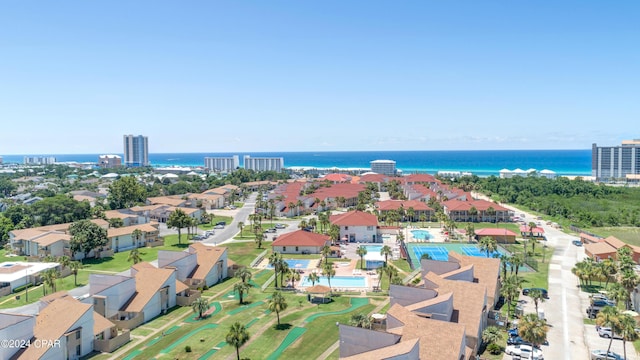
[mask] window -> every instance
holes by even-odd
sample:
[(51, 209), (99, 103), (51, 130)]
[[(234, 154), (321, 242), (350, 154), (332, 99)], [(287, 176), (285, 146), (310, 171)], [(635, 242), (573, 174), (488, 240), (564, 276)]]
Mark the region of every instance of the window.
[(76, 339), (80, 339), (80, 335), (81, 335), (79, 330), (78, 332), (77, 330), (76, 335)]
[(297, 252), (299, 251), (299, 247), (297, 245), (295, 248), (296, 253)]
[(367, 226), (367, 230), (370, 231), (374, 230), (373, 229), (373, 226)]
[(345, 226), (345, 230), (348, 230), (350, 228), (347, 226)]
[(81, 355), (81, 345), (77, 345), (76, 348), (76, 355), (79, 356)]
[(285, 252), (286, 250), (286, 246), (283, 246), (282, 251)]

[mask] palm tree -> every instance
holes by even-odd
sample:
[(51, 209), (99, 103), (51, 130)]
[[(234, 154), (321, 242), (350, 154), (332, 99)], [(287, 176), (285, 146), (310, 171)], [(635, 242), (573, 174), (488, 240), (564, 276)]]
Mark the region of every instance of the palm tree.
[(275, 291), (272, 296), (268, 301), (268, 309), (273, 312), (277, 313), (277, 322), (280, 326), (280, 320), (279, 313), (287, 308), (288, 304), (287, 304), (286, 300), (280, 291)]
[(486, 343), (487, 345), (489, 344), (496, 343), (496, 344), (501, 341), (502, 341), (502, 333), (500, 329), (498, 327), (494, 326), (489, 326), (483, 330), (482, 335), (482, 341)]
[(298, 225), (298, 228), (301, 229), (307, 228), (308, 226), (308, 225), (307, 221), (303, 219), (303, 221), (302, 219)]
[(258, 245), (258, 249), (261, 249), (262, 243), (264, 241), (265, 237), (264, 230), (263, 232), (261, 225), (260, 227), (256, 227), (254, 235), (255, 237), (255, 241)]
[(541, 303), (545, 301), (545, 299), (541, 290), (536, 288), (529, 290), (528, 296), (534, 301), (535, 310), (536, 312), (536, 316), (538, 313), (538, 307), (539, 303)]
[(636, 331), (636, 323), (635, 319), (631, 316), (627, 314), (622, 314), (620, 318), (620, 328), (619, 330), (623, 340), (624, 359), (627, 359), (626, 344), (627, 340), (633, 342), (640, 337)]
[(237, 360), (240, 360), (239, 348), (243, 345), (250, 339), (250, 335), (247, 331), (245, 326), (238, 322), (235, 322), (230, 328), (229, 332), (226, 336), (225, 341), (236, 348)]
[(546, 341), (546, 336), (549, 329), (545, 319), (540, 319), (537, 314), (525, 314), (520, 320), (518, 324), (518, 335), (524, 340), (534, 345), (534, 347), (538, 347)]
[(71, 262), (71, 259), (67, 256), (61, 256), (59, 257), (58, 257), (57, 261), (62, 267), (63, 268), (68, 268)]
[(243, 229), (245, 225), (244, 222), (238, 222), (237, 227), (241, 232), (241, 238), (243, 235)]
[(246, 291), (247, 295), (251, 287), (250, 285), (241, 281), (241, 282), (236, 283), (233, 288), (235, 292), (238, 292), (239, 298), (239, 304), (242, 305), (243, 303), (243, 297)]
[(330, 225), (329, 229), (328, 234), (333, 243), (334, 243), (339, 239), (340, 235), (340, 230), (339, 226), (335, 225)]
[(468, 210), (468, 214), (471, 218), (471, 221), (475, 221), (477, 217), (478, 213), (478, 211), (476, 207), (474, 206), (470, 206), (472, 207)]
[(380, 251), (380, 255), (385, 257), (385, 267), (388, 266), (388, 258), (391, 254), (392, 256), (392, 251), (390, 247), (388, 245), (384, 245), (381, 249)]
[(475, 235), (475, 228), (473, 224), (471, 223), (467, 223), (467, 224), (465, 227), (465, 231), (468, 238), (468, 242), (471, 243), (473, 238)]
[(74, 285), (77, 286), (77, 277), (79, 269), (81, 269), (83, 268), (83, 264), (81, 262), (77, 261), (71, 261), (69, 265), (70, 269), (74, 276)]
[(314, 229), (315, 232), (317, 224), (317, 219), (314, 217), (309, 220), (308, 225)]
[[(632, 270), (630, 271), (625, 271), (619, 274), (619, 281), (625, 288), (630, 295), (632, 292), (640, 282), (640, 278), (636, 272)], [(628, 298), (625, 304), (626, 309), (630, 309), (630, 303)]]
[(424, 226), (424, 224), (427, 219), (427, 215), (425, 213), (421, 213), (419, 217), (419, 218), (422, 223), (423, 228)]
[(295, 209), (296, 205), (294, 202), (289, 202), (287, 205), (288, 210), (291, 212), (291, 216), (293, 216), (293, 210)]
[(371, 329), (372, 325), (372, 322), (371, 317), (363, 313), (352, 314), (350, 321), (350, 325), (356, 327)]
[(506, 299), (507, 305), (507, 321), (506, 325), (509, 326), (509, 320), (511, 313), (511, 307), (513, 299), (517, 298), (520, 290), (520, 286), (521, 280), (515, 275), (510, 275), (503, 280), (502, 286), (500, 290), (501, 295)]
[(300, 280), (300, 275), (296, 269), (290, 269), (287, 275), (287, 277), (291, 282), (291, 286), (294, 287), (295, 287), (295, 282)]
[(252, 275), (251, 271), (246, 268), (248, 267), (241, 267), (236, 271), (235, 276), (235, 277), (240, 279), (243, 283), (248, 284), (252, 277)]
[(284, 281), (283, 279), (285, 275), (289, 273), (289, 266), (287, 262), (283, 259), (281, 259), (279, 265), (280, 278), (280, 282), (281, 286), (284, 286)]
[(300, 210), (303, 206), (305, 204), (301, 201), (303, 200), (297, 200), (296, 204), (295, 204), (297, 208), (298, 213), (297, 211), (298, 217), (300, 214)]
[(269, 265), (273, 266), (275, 278), (275, 288), (278, 288), (278, 279), (279, 265), (282, 258), (278, 252), (273, 252), (269, 257)]
[(140, 245), (139, 243), (143, 236), (143, 232), (139, 229), (135, 229), (132, 233), (132, 239), (134, 240), (135, 244), (136, 247), (140, 247)]
[(181, 229), (187, 227), (191, 225), (191, 219), (183, 210), (177, 209), (171, 213), (166, 223), (168, 228), (173, 228), (177, 229), (178, 233), (179, 244), (181, 244)]
[(366, 247), (360, 245), (356, 251), (356, 253), (361, 259), (361, 269), (364, 269), (364, 257), (367, 253), (367, 251)]
[(615, 334), (620, 334), (621, 330), (620, 321), (621, 317), (621, 313), (616, 307), (610, 306), (604, 306), (598, 313), (596, 320), (597, 325), (610, 328), (612, 334), (607, 351), (609, 353), (612, 343)]
[(322, 275), (326, 276), (330, 290), (331, 290), (331, 285), (330, 281), (331, 277), (335, 276), (335, 269), (334, 269), (332, 264), (327, 262), (325, 262), (322, 267)]
[(499, 258), (501, 262), (502, 272), (502, 279), (505, 279), (507, 275), (508, 267), (511, 260), (511, 258), (509, 255), (503, 254)]
[(135, 248), (130, 251), (127, 261), (131, 261), (135, 264), (136, 264), (142, 261), (142, 259), (139, 253), (138, 248)]
[(610, 280), (616, 276), (618, 269), (616, 265), (615, 261), (610, 258), (607, 258), (597, 264), (602, 268), (602, 272), (606, 277), (605, 289), (606, 288), (607, 288)]
[(409, 207), (407, 210), (407, 217), (409, 218), (410, 224), (411, 226), (415, 216), (415, 211), (413, 207)]
[(397, 276), (398, 276), (398, 269), (393, 266), (389, 266), (383, 268), (386, 273), (387, 273), (389, 282), (389, 290), (392, 283), (392, 279)]
[(616, 306), (621, 302), (627, 303), (630, 299), (629, 298), (629, 293), (625, 287), (621, 283), (613, 282), (607, 289), (607, 295), (610, 299), (615, 300)]
[(511, 270), (512, 274), (515, 270), (515, 276), (518, 276), (518, 273), (520, 268), (524, 263), (523, 257), (518, 254), (514, 254), (516, 255), (511, 256), (511, 260), (510, 262), (511, 268)]
[(49, 269), (43, 272), (43, 281), (45, 284), (45, 286), (49, 286), (53, 292), (57, 291), (56, 290), (56, 280), (57, 280), (59, 276), (59, 272), (55, 269)]
[(321, 253), (323, 257), (323, 259), (325, 263), (328, 261), (328, 257), (331, 253), (331, 248), (327, 245), (326, 245), (322, 247)]
[(205, 299), (201, 297), (198, 297), (191, 305), (192, 309), (194, 313), (198, 313), (199, 314), (199, 318), (202, 319), (203, 317), (203, 313), (204, 313), (209, 309), (209, 305)]
[(495, 238), (487, 236), (480, 238), (479, 246), (480, 250), (485, 251), (486, 253), (486, 257), (488, 258), (490, 257), (490, 253), (497, 251), (497, 243), (495, 239)]
[(318, 283), (320, 279), (317, 273), (313, 272), (312, 273), (311, 272), (307, 278), (312, 284), (313, 287), (317, 281)]

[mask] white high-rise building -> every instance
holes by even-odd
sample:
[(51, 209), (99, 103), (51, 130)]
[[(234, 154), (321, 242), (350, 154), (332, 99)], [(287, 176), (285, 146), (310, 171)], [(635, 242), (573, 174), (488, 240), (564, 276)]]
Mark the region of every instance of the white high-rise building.
[(204, 167), (212, 171), (219, 172), (231, 172), (235, 170), (239, 167), (239, 155), (235, 155), (228, 157), (204, 157)]
[(124, 165), (134, 167), (147, 166), (149, 165), (148, 154), (148, 137), (140, 135), (136, 136), (132, 135), (124, 135)]
[(594, 143), (592, 146), (592, 175), (598, 181), (610, 181), (616, 179), (625, 179), (628, 175), (632, 177), (640, 174), (640, 139), (625, 140), (618, 146), (598, 146)]
[(24, 164), (27, 165), (51, 165), (56, 163), (56, 158), (54, 157), (36, 156), (32, 157), (26, 156), (24, 158)]
[(370, 162), (371, 171), (376, 173), (391, 176), (395, 176), (397, 172), (396, 169), (396, 162), (392, 160), (375, 160)]
[(282, 157), (272, 158), (261, 157), (257, 158), (252, 158), (248, 155), (245, 155), (243, 161), (245, 170), (246, 169), (257, 171), (274, 171), (279, 172), (284, 169), (284, 160)]

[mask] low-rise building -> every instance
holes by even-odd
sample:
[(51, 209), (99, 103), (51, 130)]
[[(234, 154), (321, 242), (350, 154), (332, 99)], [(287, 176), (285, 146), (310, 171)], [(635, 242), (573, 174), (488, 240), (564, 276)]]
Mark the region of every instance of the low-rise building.
[(331, 224), (338, 226), (340, 229), (340, 238), (342, 241), (357, 242), (382, 242), (382, 238), (378, 233), (378, 221), (376, 216), (369, 213), (358, 211), (353, 211), (338, 215), (331, 215), (330, 220)]
[[(20, 344), (29, 341), (33, 336), (33, 332), (36, 322), (36, 316), (4, 313), (0, 313), (0, 339), (5, 340), (9, 340), (15, 343)], [(17, 346), (0, 346), (0, 359), (11, 359), (21, 348)]]
[(328, 236), (303, 230), (300, 230), (289, 233), (280, 236), (271, 244), (273, 252), (276, 252), (284, 254), (318, 254), (322, 253), (322, 247), (331, 245), (331, 241)]

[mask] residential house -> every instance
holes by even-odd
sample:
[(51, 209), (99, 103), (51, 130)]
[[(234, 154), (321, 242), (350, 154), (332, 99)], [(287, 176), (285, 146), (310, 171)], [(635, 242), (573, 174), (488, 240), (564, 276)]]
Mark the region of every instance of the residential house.
[[(146, 223), (116, 228), (109, 228), (107, 231), (107, 235), (109, 240), (108, 247), (116, 253), (146, 246), (156, 245), (160, 240), (159, 236), (158, 223)], [(134, 239), (134, 232), (139, 229), (142, 236), (138, 239)]]
[[(0, 339), (14, 341), (19, 344), (30, 340), (33, 336), (33, 332), (36, 322), (36, 318), (35, 316), (4, 313), (0, 313)], [(21, 349), (17, 346), (0, 346), (0, 359), (9, 359)]]
[[(507, 222), (511, 221), (511, 215), (508, 209), (490, 201), (482, 200), (473, 200), (465, 201), (455, 199), (457, 200), (449, 200), (442, 203), (446, 215), (453, 220), (457, 222)], [(476, 210), (475, 215), (472, 209)]]
[(118, 218), (122, 220), (124, 226), (129, 226), (138, 224), (142, 224), (150, 222), (149, 216), (143, 212), (137, 212), (130, 209), (120, 209), (118, 210), (111, 210), (105, 211), (105, 219), (109, 220), (113, 218)]
[(210, 287), (218, 283), (228, 276), (228, 253), (226, 247), (218, 246), (210, 246), (199, 243), (191, 243), (186, 251), (179, 252), (173, 251), (158, 251), (158, 267), (163, 268), (172, 268), (176, 270), (176, 276), (178, 280), (183, 282), (192, 289), (201, 288), (205, 286)]
[(521, 225), (519, 229), (520, 231), (521, 236), (525, 238), (529, 238), (532, 236), (538, 239), (543, 239), (546, 237), (544, 236), (545, 230), (541, 227), (539, 226), (531, 227), (527, 225)]
[(382, 242), (382, 238), (378, 233), (378, 221), (376, 216), (369, 213), (358, 211), (351, 211), (343, 214), (330, 216), (330, 223), (340, 227), (340, 239), (344, 241), (355, 242)]
[[(434, 218), (435, 214), (434, 210), (428, 206), (425, 202), (417, 200), (388, 200), (377, 202), (376, 205), (381, 217), (385, 217), (385, 214), (389, 211), (401, 211), (404, 216), (411, 221), (419, 221), (424, 215), (424, 218), (430, 221)], [(413, 216), (410, 220), (408, 210), (413, 209)]]
[(302, 230), (296, 231), (281, 235), (271, 244), (273, 252), (277, 252), (283, 254), (321, 254), (323, 246), (328, 246), (332, 243), (328, 236)]
[(13, 355), (15, 359), (50, 359), (54, 360), (61, 359), (78, 359), (92, 352), (95, 338), (93, 329), (94, 321), (94, 313), (92, 304), (85, 304), (67, 296), (55, 300), (42, 309), (36, 317), (36, 323), (33, 329), (32, 343), (40, 342), (52, 345), (48, 346), (30, 346)]
[(131, 269), (131, 275), (135, 277), (136, 287), (136, 292), (127, 304), (121, 309), (119, 313), (128, 315), (137, 314), (142, 314), (143, 318), (143, 323), (147, 322), (170, 309), (176, 305), (176, 273), (175, 269), (159, 269), (148, 263), (143, 263), (135, 264)]

